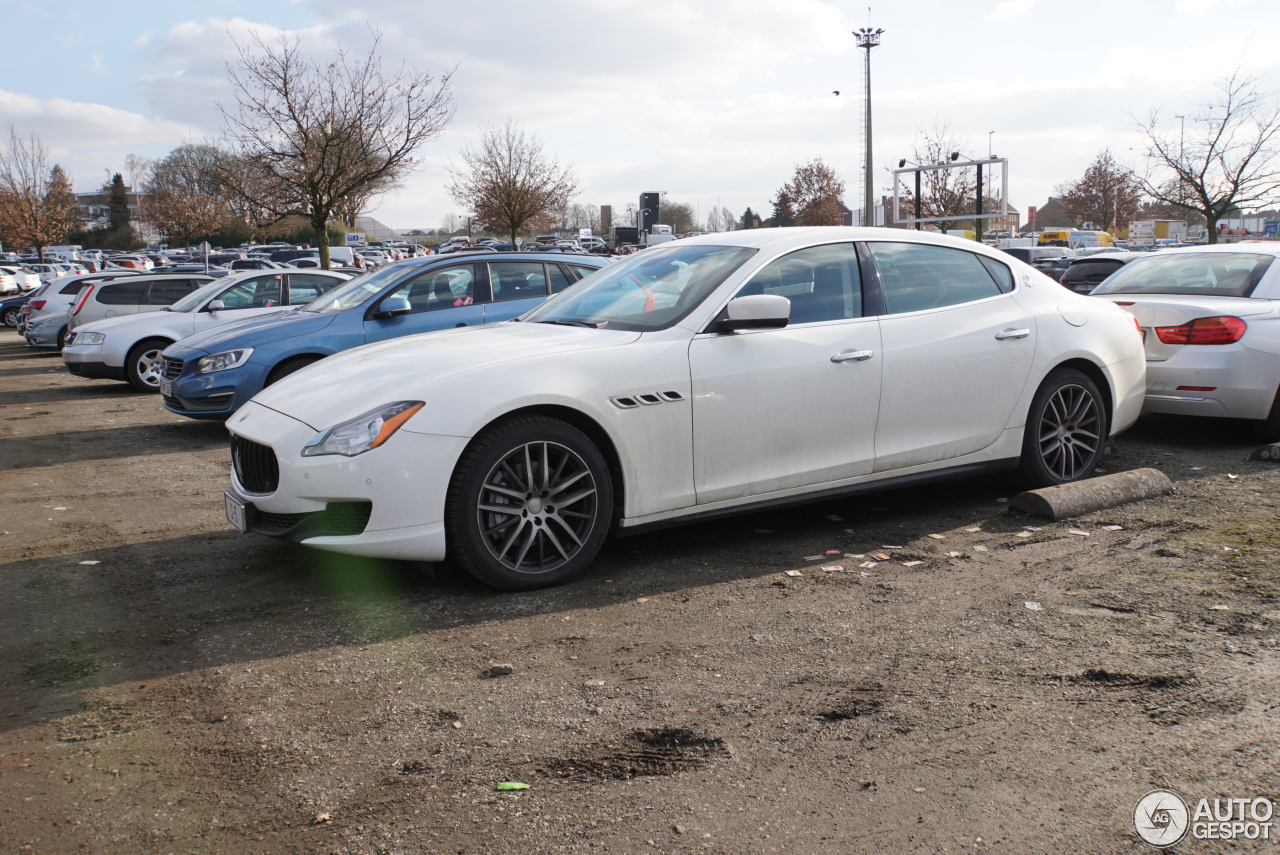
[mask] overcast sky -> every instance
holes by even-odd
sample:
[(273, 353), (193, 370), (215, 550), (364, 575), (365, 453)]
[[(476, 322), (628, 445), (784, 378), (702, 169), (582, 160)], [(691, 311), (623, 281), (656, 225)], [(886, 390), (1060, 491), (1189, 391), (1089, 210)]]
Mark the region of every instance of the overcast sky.
[(1141, 144), (1132, 119), (1158, 108), (1173, 128), (1176, 114), (1193, 113), (1212, 100), (1214, 80), (1241, 66), (1280, 90), (1280, 13), (1266, 0), (1117, 0), (1067, 3), (1029, 0), (977, 3), (908, 0), (872, 5), (814, 0), (647, 0), (632, 4), (562, 0), (552, 4), (475, 0), (469, 3), (311, 0), (147, 0), (47, 3), (10, 0), (6, 5), (7, 40), (0, 61), (0, 120), (37, 131), (83, 191), (96, 188), (132, 154), (159, 158), (181, 142), (217, 137), (222, 120), (214, 103), (230, 99), (225, 65), (249, 33), (298, 32), (307, 51), (327, 57), (336, 45), (367, 49), (371, 26), (383, 32), (383, 61), (437, 73), (452, 69), (457, 113), (446, 133), (423, 149), (421, 166), (398, 191), (381, 198), (372, 214), (396, 229), (436, 227), (448, 212), (464, 213), (446, 196), (447, 166), (484, 127), (515, 119), (578, 172), (583, 203), (623, 205), (649, 189), (695, 205), (762, 210), (799, 163), (821, 157), (847, 181), (846, 204), (860, 208), (862, 58), (850, 30), (870, 24), (886, 30), (872, 59), (875, 186), (889, 187), (888, 168), (909, 155), (922, 126), (948, 125), (968, 155), (1008, 157), (1011, 203), (1021, 211), (1044, 203), (1057, 184), (1077, 178), (1103, 148), (1136, 165)]

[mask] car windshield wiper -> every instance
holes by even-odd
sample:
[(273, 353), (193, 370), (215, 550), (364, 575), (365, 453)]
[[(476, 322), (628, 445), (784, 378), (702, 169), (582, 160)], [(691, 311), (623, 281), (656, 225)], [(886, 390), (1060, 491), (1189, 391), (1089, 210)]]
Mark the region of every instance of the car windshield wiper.
[(558, 319), (553, 319), (549, 320), (543, 320), (537, 321), (537, 323), (563, 325), (595, 329), (599, 329), (599, 325), (587, 322)]

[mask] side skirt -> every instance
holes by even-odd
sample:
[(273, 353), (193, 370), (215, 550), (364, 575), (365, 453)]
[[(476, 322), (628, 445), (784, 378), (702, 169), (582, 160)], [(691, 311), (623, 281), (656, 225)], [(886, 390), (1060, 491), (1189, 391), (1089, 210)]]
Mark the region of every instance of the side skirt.
[(679, 516), (634, 526), (615, 526), (615, 535), (620, 537), (767, 509), (777, 509), (797, 506), (825, 500), (937, 482), (961, 479), (1016, 470), (1021, 458), (1013, 458), (966, 464), (960, 466), (904, 475), (780, 498), (765, 500), (700, 512), (696, 511)]

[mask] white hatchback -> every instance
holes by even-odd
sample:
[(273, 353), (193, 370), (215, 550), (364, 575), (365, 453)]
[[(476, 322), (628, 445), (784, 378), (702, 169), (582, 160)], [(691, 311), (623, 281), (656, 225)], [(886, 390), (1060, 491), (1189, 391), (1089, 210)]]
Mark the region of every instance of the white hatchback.
[(269, 386), (231, 416), (233, 480), (225, 499), (228, 517), (238, 528), (343, 553), (433, 561), (450, 554), (478, 578), (504, 589), (527, 589), (559, 583), (586, 567), (611, 529), (635, 530), (893, 486), (1015, 469), (1035, 487), (1091, 477), (1109, 437), (1131, 425), (1141, 409), (1146, 365), (1135, 318), (1110, 303), (1071, 293), (1025, 264), (974, 242), (904, 230), (826, 227), (750, 230), (704, 236), (655, 247), (596, 271), (513, 322), (432, 332), (359, 347), (321, 360)]
[(1145, 255), (1118, 270), (1092, 291), (1092, 296), (1105, 298), (1136, 316), (1143, 330), (1147, 363), (1147, 384), (1144, 412), (1255, 420), (1263, 441), (1280, 441), (1280, 271), (1278, 246), (1228, 244), (1164, 250)]

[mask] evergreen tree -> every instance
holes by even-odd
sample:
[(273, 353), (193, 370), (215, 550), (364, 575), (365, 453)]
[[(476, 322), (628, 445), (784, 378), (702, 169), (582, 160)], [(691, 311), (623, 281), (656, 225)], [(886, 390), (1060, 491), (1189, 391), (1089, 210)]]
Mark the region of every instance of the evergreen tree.
[(745, 229), (753, 229), (759, 227), (759, 214), (755, 212), (748, 206), (745, 210), (741, 218), (741, 224), (740, 228)]

